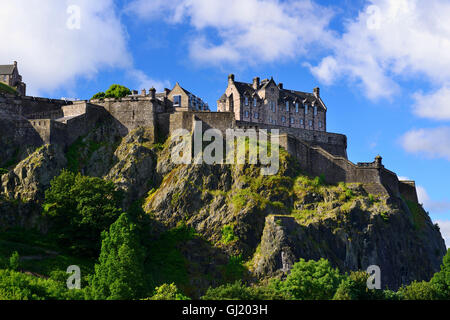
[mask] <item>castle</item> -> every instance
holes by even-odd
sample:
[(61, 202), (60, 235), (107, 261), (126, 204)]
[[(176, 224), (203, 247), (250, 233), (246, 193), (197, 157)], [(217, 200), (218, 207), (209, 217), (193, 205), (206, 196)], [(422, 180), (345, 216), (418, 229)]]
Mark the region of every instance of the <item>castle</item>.
[(49, 99), (0, 93), (0, 120), (8, 121), (11, 127), (11, 139), (15, 144), (37, 146), (50, 143), (67, 147), (94, 128), (100, 120), (111, 119), (123, 137), (133, 129), (143, 126), (149, 128), (153, 141), (162, 141), (177, 129), (183, 128), (192, 132), (196, 121), (201, 121), (203, 130), (215, 128), (225, 132), (228, 128), (253, 129), (278, 129), (280, 134), (280, 145), (298, 160), (302, 169), (312, 175), (323, 175), (328, 183), (349, 182), (360, 182), (368, 193), (399, 197), (418, 202), (414, 181), (400, 181), (395, 173), (385, 168), (381, 157), (377, 156), (373, 162), (353, 164), (347, 157), (347, 137), (342, 134), (326, 132), (326, 116), (327, 108), (321, 98), (319, 88), (315, 88), (312, 93), (284, 89), (281, 83), (277, 85), (274, 80), (254, 78), (252, 83), (236, 82), (234, 75), (229, 75), (226, 91), (218, 101), (218, 112), (211, 112), (207, 104), (177, 83), (172, 90), (167, 89), (158, 94), (153, 87), (148, 91), (142, 90), (140, 94), (136, 91), (122, 99), (108, 98), (96, 100), (70, 101)]

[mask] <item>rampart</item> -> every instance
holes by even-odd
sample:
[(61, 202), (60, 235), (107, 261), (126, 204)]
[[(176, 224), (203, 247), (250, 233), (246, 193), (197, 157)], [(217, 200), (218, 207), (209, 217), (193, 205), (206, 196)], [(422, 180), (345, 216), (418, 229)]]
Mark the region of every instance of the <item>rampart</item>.
[(240, 121), (236, 121), (237, 128), (247, 129), (250, 128), (271, 130), (269, 129), (278, 129), (281, 134), (288, 134), (308, 143), (313, 146), (319, 146), (331, 154), (347, 158), (347, 138), (345, 135), (321, 131), (312, 130), (274, 125), (269, 125), (261, 123), (255, 123)]

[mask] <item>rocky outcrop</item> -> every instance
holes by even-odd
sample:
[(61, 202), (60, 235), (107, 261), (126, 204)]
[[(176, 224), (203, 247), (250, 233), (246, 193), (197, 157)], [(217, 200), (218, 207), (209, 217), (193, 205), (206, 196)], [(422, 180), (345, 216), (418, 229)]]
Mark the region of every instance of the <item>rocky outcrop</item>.
[(52, 145), (44, 145), (29, 156), (17, 164), (14, 169), (1, 176), (2, 188), (3, 195), (8, 199), (15, 199), (23, 202), (34, 201), (38, 201), (44, 199), (44, 190), (50, 186), (50, 181), (66, 166), (67, 162), (62, 151), (59, 147)]
[(155, 183), (156, 175), (155, 171), (156, 163), (156, 155), (151, 142), (151, 133), (146, 128), (141, 127), (132, 131), (124, 138), (114, 154), (117, 161), (105, 177), (105, 179), (113, 181), (118, 188), (122, 189), (126, 193), (124, 207), (127, 207), (134, 201), (144, 196), (147, 192)]
[(231, 256), (241, 255), (256, 277), (263, 278), (287, 273), (295, 262), (302, 258), (307, 260), (325, 258), (342, 271), (364, 270), (370, 265), (378, 265), (381, 269), (383, 286), (395, 289), (414, 280), (428, 280), (437, 271), (446, 251), (445, 245), (438, 228), (434, 226), (426, 212), (416, 203), (412, 207), (400, 198), (380, 197), (368, 194), (361, 184), (325, 185), (319, 178), (313, 179), (299, 173), (298, 168), (290, 156), (282, 153), (279, 175), (266, 177), (260, 176), (258, 166), (204, 165), (169, 165), (167, 149), (159, 153), (157, 170), (163, 178), (160, 185), (148, 193), (143, 209), (166, 227), (173, 227), (182, 222), (194, 228), (199, 234), (216, 247), (222, 249)]

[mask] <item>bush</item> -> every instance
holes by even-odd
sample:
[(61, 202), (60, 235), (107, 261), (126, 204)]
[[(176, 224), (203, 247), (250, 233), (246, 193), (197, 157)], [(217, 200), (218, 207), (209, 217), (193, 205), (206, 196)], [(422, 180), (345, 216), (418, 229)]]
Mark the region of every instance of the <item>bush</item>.
[(83, 290), (68, 290), (65, 284), (60, 283), (50, 279), (43, 279), (11, 270), (0, 270), (0, 300), (65, 300), (72, 299), (79, 300), (83, 299)]
[(318, 261), (311, 260), (307, 262), (303, 259), (296, 263), (294, 265), (290, 273), (281, 285), (281, 289), (285, 291), (295, 299), (302, 300), (328, 300), (332, 299), (342, 279), (338, 269), (333, 269), (328, 261), (322, 258)]
[(17, 270), (19, 269), (20, 261), (20, 257), (17, 251), (15, 251), (11, 256), (9, 260), (9, 266), (11, 270)]
[(160, 286), (155, 289), (155, 294), (148, 300), (190, 300), (190, 298), (182, 294), (174, 283), (170, 284), (164, 284)]
[(352, 273), (344, 279), (339, 286), (332, 300), (366, 300), (383, 299), (384, 297), (383, 291), (374, 289), (367, 289), (367, 280), (369, 277), (368, 273), (363, 271), (350, 272)]
[(99, 92), (95, 94), (92, 98), (93, 99), (115, 98), (121, 98), (131, 94), (131, 90), (124, 86), (116, 84), (112, 84), (106, 92)]
[(410, 285), (401, 287), (398, 292), (398, 293), (403, 300), (433, 300), (437, 299), (437, 292), (434, 287), (432, 283), (424, 281), (420, 282), (414, 281)]
[(442, 299), (450, 299), (450, 249), (448, 249), (446, 255), (444, 256), (440, 271), (435, 274), (431, 280), (431, 282), (436, 290), (437, 298)]

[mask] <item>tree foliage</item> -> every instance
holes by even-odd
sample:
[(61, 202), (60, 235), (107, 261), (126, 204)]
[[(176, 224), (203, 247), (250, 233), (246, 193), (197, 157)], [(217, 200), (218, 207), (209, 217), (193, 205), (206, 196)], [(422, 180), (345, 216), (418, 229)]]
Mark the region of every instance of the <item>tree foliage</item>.
[(294, 299), (305, 300), (328, 300), (332, 299), (342, 279), (338, 269), (333, 269), (328, 260), (322, 258), (318, 261), (311, 260), (307, 262), (303, 259), (293, 265), (291, 272), (281, 286), (282, 289), (291, 295)]
[(98, 92), (91, 98), (94, 99), (115, 98), (121, 98), (131, 94), (131, 90), (128, 88), (124, 86), (116, 84), (112, 84), (106, 92)]
[(164, 284), (160, 286), (155, 289), (155, 294), (148, 300), (190, 300), (190, 298), (181, 293), (177, 287), (174, 283), (170, 284)]
[(140, 243), (139, 234), (136, 224), (132, 222), (130, 217), (127, 213), (123, 213), (111, 226), (108, 232), (103, 233), (102, 247), (99, 259), (99, 263), (95, 266), (95, 273), (91, 280), (91, 297), (95, 299), (121, 300), (128, 299), (138, 299), (143, 297), (145, 293), (144, 256), (144, 250)]
[(332, 300), (368, 300), (383, 299), (384, 295), (382, 290), (368, 289), (367, 284), (367, 280), (369, 277), (369, 273), (362, 271), (358, 271), (354, 272), (351, 272), (350, 275), (345, 277), (340, 284)]
[(97, 256), (100, 248), (100, 236), (102, 231), (107, 230), (109, 226), (113, 223), (122, 212), (119, 208), (122, 197), (120, 193), (116, 191), (115, 185), (111, 182), (99, 178), (82, 176), (81, 174), (76, 174), (66, 170), (63, 170), (60, 175), (54, 178), (51, 182), (51, 186), (45, 193), (44, 210), (43, 214), (48, 217), (52, 223), (52, 229), (57, 233), (60, 244), (71, 249), (80, 255)]

